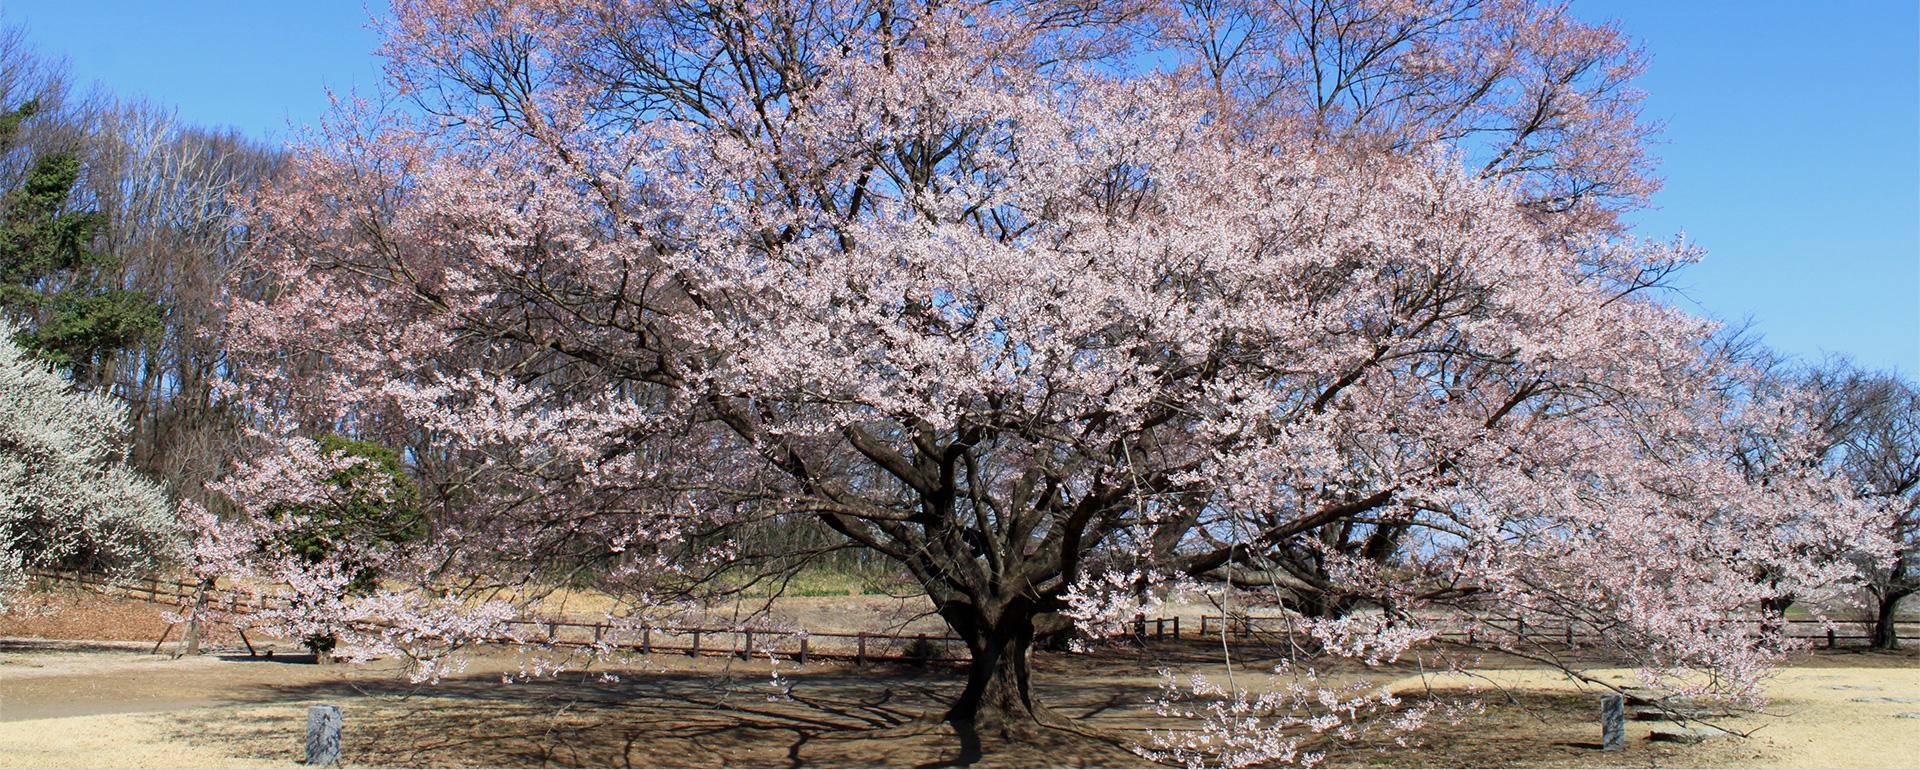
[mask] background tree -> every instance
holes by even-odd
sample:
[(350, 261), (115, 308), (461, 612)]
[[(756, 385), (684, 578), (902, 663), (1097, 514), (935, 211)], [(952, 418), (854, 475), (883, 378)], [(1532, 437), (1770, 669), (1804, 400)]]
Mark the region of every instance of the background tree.
[(1875, 614), (1872, 644), (1877, 650), (1898, 648), (1897, 625), (1901, 603), (1920, 589), (1920, 387), (1890, 374), (1863, 372), (1841, 361), (1813, 370), (1806, 378), (1809, 387), (1821, 395), (1823, 427), (1831, 447), (1828, 460), (1846, 471), (1860, 495), (1887, 509), (1886, 527), (1894, 549), (1890, 560), (1871, 561), (1869, 592)]
[[(1782, 569), (1825, 591), (1854, 575), (1752, 531), (1849, 542), (1871, 516), (1815, 463), (1760, 485), (1726, 461), (1730, 422), (1709, 325), (1652, 300), (1646, 291), (1694, 252), (1617, 236), (1606, 221), (1548, 205), (1584, 144), (1523, 144), (1530, 160), (1493, 175), (1442, 151), (1444, 135), (1373, 112), (1365, 123), (1433, 139), (1366, 142), (1248, 84), (1228, 87), (1204, 54), (1171, 61), (1142, 52), (1182, 50), (1161, 5), (966, 3), (531, 6), (478, 1), (400, 4), (388, 33), (389, 85), (407, 109), (344, 111), (325, 145), (305, 149), (256, 212), (262, 239), (252, 267), (271, 287), (229, 308), (230, 346), (249, 371), (248, 401), (285, 439), (226, 486), (246, 515), (205, 531), (208, 542), (267, 542), (278, 535), (271, 507), (321, 494), (326, 465), (302, 436), (322, 425), (445, 459), (444, 473), (422, 463), (436, 501), (427, 539), (366, 552), (392, 587), (364, 602), (318, 608), (345, 619), (374, 604), (423, 638), (466, 639), (498, 606), (448, 601), (449, 586), (536, 596), (555, 565), (636, 606), (711, 590), (735, 532), (803, 516), (907, 570), (973, 656), (966, 685), (945, 716), (961, 727), (1016, 730), (1049, 717), (1031, 697), (1028, 655), (1039, 617), (1071, 610), (1092, 626), (1121, 600), (1176, 578), (1261, 587), (1303, 552), (1323, 559), (1327, 595), (1360, 597), (1383, 613), (1304, 625), (1340, 654), (1381, 661), (1432, 635), (1422, 611), (1522, 610), (1585, 623), (1649, 670), (1709, 669), (1715, 676), (1667, 682), (1745, 697), (1784, 643), (1727, 620), (1780, 590), (1757, 576)], [(1494, 13), (1408, 27), (1412, 51), (1456, 50), (1460, 62), (1531, 40), (1581, 59), (1578, 28), (1552, 8), (1504, 3)], [(284, 582), (340, 583), (346, 567), (280, 558), (233, 565)], [(1321, 546), (1328, 533), (1413, 555), (1388, 570)], [(392, 634), (360, 635), (369, 649), (405, 651)], [(1526, 85), (1539, 73), (1520, 67), (1490, 83)], [(1570, 131), (1583, 115), (1550, 111)]]
[(86, 569), (135, 572), (155, 565), (174, 552), (180, 529), (160, 488), (125, 465), (126, 407), (108, 396), (78, 390), (66, 377), (13, 342), (17, 329), (0, 320), (0, 606), (4, 606), (25, 583), (25, 569)]
[(76, 97), (67, 86), (64, 67), (33, 50), (23, 28), (0, 27), (0, 104), (13, 108), (0, 134), (0, 224), (6, 232), (0, 252), (0, 307), (24, 328), (22, 339), (56, 360), (69, 360), (82, 386), (116, 394), (131, 407), (130, 462), (160, 480), (172, 494), (205, 499), (204, 484), (224, 473), (245, 442), (246, 415), (213, 392), (216, 378), (240, 378), (217, 345), (221, 292), (247, 292), (246, 277), (229, 275), (247, 231), (236, 207), (277, 167), (277, 154), (227, 131), (211, 131), (181, 124), (169, 109), (98, 93)]
[[(76, 188), (81, 172), (81, 157), (73, 150), (34, 153), (22, 184), (0, 196), (0, 308), (33, 324), (22, 332), (22, 344), (87, 380), (105, 379), (113, 354), (159, 330), (161, 307), (144, 294), (106, 286), (102, 275), (118, 263), (111, 254), (95, 250), (106, 224), (106, 215), (96, 208), (75, 206)], [(20, 125), (40, 112), (39, 100), (28, 100), (0, 119), (0, 152), (10, 152), (20, 133)]]
[[(330, 435), (321, 438), (317, 447), (321, 461), (332, 469), (325, 478), (326, 495), (298, 504), (283, 504), (270, 515), (286, 521), (278, 541), (262, 547), (314, 564), (330, 563), (344, 570), (346, 581), (338, 591), (362, 596), (376, 589), (380, 576), (377, 567), (356, 560), (351, 554), (374, 547), (418, 541), (424, 534), (418, 490), (403, 468), (397, 451), (377, 444)], [(302, 636), (304, 644), (324, 663), (336, 646), (337, 634), (324, 626)], [(313, 602), (339, 601), (340, 595), (302, 597)]]

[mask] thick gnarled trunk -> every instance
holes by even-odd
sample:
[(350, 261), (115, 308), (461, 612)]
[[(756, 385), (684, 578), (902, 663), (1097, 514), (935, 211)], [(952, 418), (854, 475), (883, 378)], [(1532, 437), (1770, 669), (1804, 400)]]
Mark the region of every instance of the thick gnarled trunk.
[(1878, 602), (1871, 643), (1872, 648), (1878, 650), (1894, 650), (1899, 648), (1899, 640), (1897, 630), (1897, 612), (1901, 601), (1911, 594), (1911, 591), (1894, 591), (1882, 595)]
[(1035, 638), (1035, 613), (1024, 603), (1016, 602), (997, 611), (984, 611), (969, 605), (949, 605), (940, 612), (957, 634), (966, 640), (970, 655), (966, 685), (945, 714), (945, 720), (958, 727), (980, 733), (1010, 734), (1041, 726), (1049, 713), (1033, 699), (1030, 658)]

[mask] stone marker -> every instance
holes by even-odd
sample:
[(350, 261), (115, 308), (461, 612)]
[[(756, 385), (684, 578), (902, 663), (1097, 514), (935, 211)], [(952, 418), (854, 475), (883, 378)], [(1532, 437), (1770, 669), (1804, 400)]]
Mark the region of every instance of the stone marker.
[(1624, 698), (1616, 693), (1601, 696), (1602, 748), (1606, 750), (1617, 750), (1625, 748)]
[(342, 720), (341, 710), (336, 705), (313, 705), (309, 710), (305, 748), (305, 764), (309, 766), (336, 766), (340, 765)]

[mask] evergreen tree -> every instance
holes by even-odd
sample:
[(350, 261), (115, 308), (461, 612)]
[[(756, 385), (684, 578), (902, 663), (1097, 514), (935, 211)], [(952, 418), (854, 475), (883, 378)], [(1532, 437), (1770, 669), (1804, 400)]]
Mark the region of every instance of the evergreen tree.
[[(108, 222), (104, 213), (94, 209), (75, 210), (71, 204), (82, 170), (78, 154), (63, 151), (38, 153), (29, 161), (23, 184), (0, 194), (0, 312), (26, 323), (16, 340), (36, 355), (72, 370), (78, 380), (91, 379), (105, 367), (115, 352), (135, 344), (160, 329), (163, 308), (143, 293), (112, 287), (106, 279), (118, 263), (114, 256), (91, 248)], [(0, 152), (12, 151), (20, 139), (22, 124), (39, 112), (38, 101), (30, 100), (0, 117)]]

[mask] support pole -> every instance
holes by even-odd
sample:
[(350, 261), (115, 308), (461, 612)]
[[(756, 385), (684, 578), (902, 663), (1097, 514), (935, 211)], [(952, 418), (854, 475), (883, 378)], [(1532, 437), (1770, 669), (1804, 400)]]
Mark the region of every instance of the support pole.
[(187, 621), (187, 628), (185, 632), (183, 655), (191, 656), (199, 654), (203, 631), (201, 618), (203, 614), (207, 598), (207, 591), (211, 586), (212, 580), (203, 580), (196, 588), (193, 597), (190, 616)]
[(166, 640), (170, 635), (176, 624), (169, 624), (163, 631), (162, 635), (156, 642), (150, 654), (159, 654), (160, 651)]

